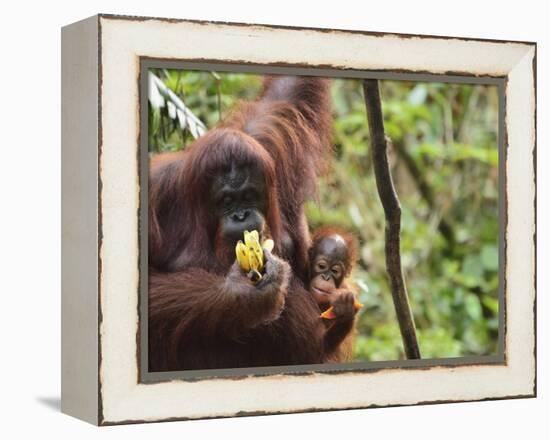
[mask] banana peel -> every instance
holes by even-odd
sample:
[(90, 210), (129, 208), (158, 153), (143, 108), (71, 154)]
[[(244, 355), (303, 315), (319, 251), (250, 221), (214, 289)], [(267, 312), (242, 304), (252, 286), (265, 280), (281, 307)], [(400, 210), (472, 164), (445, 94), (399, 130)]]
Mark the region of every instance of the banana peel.
[[(336, 317), (333, 306), (331, 306), (320, 315), (321, 318), (328, 319), (335, 319)], [(354, 307), (356, 311), (360, 310), (363, 306), (363, 304), (362, 304), (356, 300), (354, 302)]]
[(244, 242), (241, 240), (238, 241), (235, 249), (236, 254), (236, 258), (242, 270), (247, 273), (248, 278), (254, 283), (259, 282), (262, 278), (262, 272), (264, 268), (264, 249), (270, 252), (274, 249), (274, 241), (270, 239), (265, 240), (260, 246), (259, 235), (258, 231), (255, 230), (251, 232), (244, 230)]

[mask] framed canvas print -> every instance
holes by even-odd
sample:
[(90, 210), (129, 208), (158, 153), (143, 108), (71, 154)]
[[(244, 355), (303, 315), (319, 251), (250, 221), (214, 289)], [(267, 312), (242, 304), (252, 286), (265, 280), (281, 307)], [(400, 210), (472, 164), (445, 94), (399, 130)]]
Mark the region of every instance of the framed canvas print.
[(62, 411), (98, 425), (528, 397), (536, 396), (535, 272), (536, 140), (536, 45), (531, 43), (104, 15), (98, 15), (62, 28)]

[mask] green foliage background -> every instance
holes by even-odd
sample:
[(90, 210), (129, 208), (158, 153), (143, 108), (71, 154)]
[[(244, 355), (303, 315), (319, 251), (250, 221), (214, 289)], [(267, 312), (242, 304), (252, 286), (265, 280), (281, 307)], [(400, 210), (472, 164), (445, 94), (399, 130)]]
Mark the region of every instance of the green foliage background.
[[(391, 138), (390, 161), (395, 184), (402, 206), (402, 260), (423, 358), (437, 358), (495, 354), (498, 349), (498, 180), (498, 94), (495, 86), (395, 81), (380, 81), (386, 133)], [(354, 355), (356, 360), (392, 360), (405, 358), (385, 270), (384, 239), (384, 217), (377, 193), (371, 161), (369, 135), (361, 81), (349, 79), (334, 79), (331, 88), (334, 119), (334, 159), (331, 172), (320, 180), (320, 200), (308, 203), (306, 210), (311, 229), (326, 224), (337, 224), (355, 233), (360, 241), (360, 259), (352, 275), (359, 289), (360, 301), (366, 306), (359, 312)], [(253, 99), (262, 84), (260, 75), (154, 69), (155, 73), (209, 129), (213, 127), (239, 99)], [(194, 139), (168, 117), (166, 109), (154, 109), (149, 106), (149, 144), (151, 154), (182, 149)]]

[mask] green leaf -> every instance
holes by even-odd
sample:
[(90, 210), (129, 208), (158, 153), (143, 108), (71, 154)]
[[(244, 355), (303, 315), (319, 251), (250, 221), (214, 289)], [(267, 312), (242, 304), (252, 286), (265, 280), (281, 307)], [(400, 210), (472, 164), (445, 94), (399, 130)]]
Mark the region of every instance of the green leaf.
[(498, 254), (498, 249), (496, 245), (484, 245), (481, 251), (480, 256), (483, 266), (487, 270), (494, 271), (498, 270), (499, 257)]
[(469, 293), (465, 298), (465, 305), (466, 311), (468, 315), (472, 320), (476, 321), (482, 318), (482, 308), (479, 299), (476, 295)]
[(482, 301), (483, 305), (490, 309), (493, 314), (496, 315), (498, 314), (499, 304), (498, 299), (493, 298), (486, 295), (484, 295), (482, 299)]
[(472, 287), (479, 285), (482, 279), (483, 275), (483, 267), (481, 263), (480, 258), (476, 255), (467, 255), (463, 262), (462, 273), (464, 277), (464, 281), (467, 286)]

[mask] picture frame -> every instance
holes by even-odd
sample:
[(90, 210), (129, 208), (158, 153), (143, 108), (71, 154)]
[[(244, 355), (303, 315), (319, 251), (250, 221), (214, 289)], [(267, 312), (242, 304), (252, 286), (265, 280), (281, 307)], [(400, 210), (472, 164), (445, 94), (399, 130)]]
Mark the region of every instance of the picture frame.
[[(451, 402), (536, 397), (536, 43), (303, 28), (109, 15), (101, 14), (62, 28), (62, 411), (93, 424), (101, 425)], [(357, 364), (253, 368), (227, 371), (148, 373), (144, 344), (146, 338), (147, 242), (143, 238), (147, 223), (147, 151), (144, 147), (146, 70), (152, 67), (179, 67), (183, 66), (245, 72), (304, 74), (360, 78), (495, 84), (500, 92), (499, 136), (501, 145), (500, 264), (500, 354), (483, 358), (425, 359)]]

